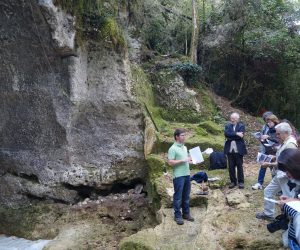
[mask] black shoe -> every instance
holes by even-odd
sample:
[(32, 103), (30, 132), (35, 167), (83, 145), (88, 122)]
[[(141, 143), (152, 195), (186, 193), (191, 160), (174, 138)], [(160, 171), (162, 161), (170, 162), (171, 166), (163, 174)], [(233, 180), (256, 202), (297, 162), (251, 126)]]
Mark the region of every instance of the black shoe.
[(234, 188), (236, 185), (235, 183), (230, 183), (229, 186), (230, 189)]
[(244, 189), (244, 183), (239, 183), (239, 186), (238, 184), (239, 189)]
[(181, 217), (179, 218), (174, 218), (175, 222), (179, 225), (183, 225), (184, 223), (183, 219)]
[(189, 215), (183, 215), (183, 219), (187, 220), (188, 221), (193, 222), (196, 220), (194, 218)]

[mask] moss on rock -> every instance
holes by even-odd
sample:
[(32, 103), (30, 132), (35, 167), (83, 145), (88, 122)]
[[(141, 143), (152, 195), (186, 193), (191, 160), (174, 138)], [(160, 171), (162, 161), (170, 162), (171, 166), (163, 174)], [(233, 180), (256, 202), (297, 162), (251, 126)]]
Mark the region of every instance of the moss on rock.
[(108, 41), (112, 44), (114, 49), (121, 51), (126, 47), (126, 41), (124, 37), (123, 32), (120, 26), (117, 21), (119, 7), (122, 7), (117, 0), (110, 0), (106, 1), (98, 0), (55, 0), (54, 3), (56, 5), (60, 5), (63, 9), (71, 14), (76, 17), (76, 39), (79, 44), (81, 44), (83, 40), (91, 39), (103, 41)]
[(161, 109), (161, 117), (167, 121), (176, 122), (197, 123), (198, 122), (202, 120), (203, 120), (203, 116), (198, 112), (197, 111), (192, 109), (185, 108), (183, 109), (178, 110), (174, 109)]
[(148, 234), (147, 238), (146, 236), (145, 238), (143, 234), (138, 234), (131, 236), (124, 239), (120, 242), (118, 250), (154, 250), (155, 248), (153, 243), (155, 242), (155, 239), (152, 234)]
[(115, 19), (116, 18), (109, 17), (105, 19), (99, 28), (99, 35), (100, 39), (104, 40), (107, 39), (110, 41), (111, 41), (115, 48), (120, 49), (125, 47), (126, 43), (123, 33)]
[(148, 168), (149, 177), (153, 179), (153, 178), (157, 178), (163, 175), (163, 173), (166, 169), (166, 165), (164, 160), (158, 155), (150, 154), (152, 155), (148, 155), (146, 159), (147, 160)]
[(199, 123), (199, 127), (203, 129), (207, 132), (213, 135), (219, 135), (223, 133), (223, 128), (219, 125), (212, 121), (204, 121)]
[(36, 204), (38, 205), (27, 206), (15, 208), (11, 208), (0, 206), (0, 217), (2, 218), (0, 221), (0, 234), (14, 235), (20, 237), (36, 240), (42, 238), (49, 239), (54, 238), (57, 234), (57, 229), (49, 227), (47, 227), (47, 223), (51, 223), (54, 221), (64, 213), (64, 207), (66, 206), (62, 206), (57, 210), (57, 206), (49, 204)]

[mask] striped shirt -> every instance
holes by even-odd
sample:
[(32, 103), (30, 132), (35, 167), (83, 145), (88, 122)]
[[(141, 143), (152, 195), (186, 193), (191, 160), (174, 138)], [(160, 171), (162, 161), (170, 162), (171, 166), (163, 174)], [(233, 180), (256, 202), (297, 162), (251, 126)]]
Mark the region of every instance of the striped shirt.
[(298, 212), (294, 209), (289, 206), (290, 205), (284, 204), (283, 207), (284, 212), (290, 217), (290, 225), (288, 233), (289, 238), (295, 240), (297, 242), (295, 230), (293, 223), (293, 219), (297, 214)]

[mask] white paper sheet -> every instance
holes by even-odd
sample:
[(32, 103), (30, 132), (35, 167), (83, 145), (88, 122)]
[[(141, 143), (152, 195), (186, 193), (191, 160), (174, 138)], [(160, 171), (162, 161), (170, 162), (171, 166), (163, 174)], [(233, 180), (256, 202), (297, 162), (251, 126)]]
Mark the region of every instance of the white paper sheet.
[(266, 155), (262, 153), (258, 153), (257, 156), (257, 162), (259, 163), (266, 162), (270, 163), (272, 161), (272, 157), (268, 155)]
[(212, 153), (213, 153), (213, 149), (212, 148), (208, 148), (201, 153), (203, 153), (209, 155)]
[(199, 146), (196, 147), (191, 149), (190, 148), (189, 152), (192, 159), (193, 164), (197, 164), (203, 162), (204, 162), (203, 156), (202, 154)]

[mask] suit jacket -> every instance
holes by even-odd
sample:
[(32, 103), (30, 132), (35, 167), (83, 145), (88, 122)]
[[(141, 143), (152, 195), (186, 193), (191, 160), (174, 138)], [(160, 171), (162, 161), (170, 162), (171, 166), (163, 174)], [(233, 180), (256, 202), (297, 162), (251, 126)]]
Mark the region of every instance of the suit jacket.
[(247, 154), (247, 151), (244, 139), (235, 134), (238, 132), (242, 132), (245, 133), (245, 126), (242, 122), (238, 122), (235, 128), (235, 131), (233, 128), (233, 124), (229, 123), (225, 126), (225, 130), (224, 135), (225, 133), (226, 140), (224, 148), (224, 153), (227, 154), (229, 153), (231, 142), (234, 141), (236, 142), (238, 153), (243, 156)]

